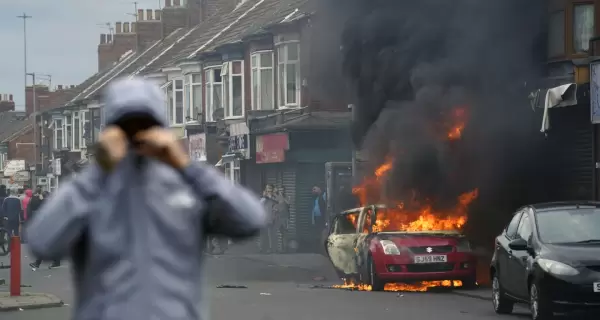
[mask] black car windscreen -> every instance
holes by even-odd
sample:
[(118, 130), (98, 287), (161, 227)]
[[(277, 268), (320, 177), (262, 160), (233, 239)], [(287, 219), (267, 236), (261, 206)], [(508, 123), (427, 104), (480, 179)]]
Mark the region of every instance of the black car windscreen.
[(566, 209), (543, 211), (537, 213), (537, 221), (539, 236), (542, 242), (553, 244), (588, 243), (600, 243), (600, 209), (594, 208), (575, 208), (571, 209)]

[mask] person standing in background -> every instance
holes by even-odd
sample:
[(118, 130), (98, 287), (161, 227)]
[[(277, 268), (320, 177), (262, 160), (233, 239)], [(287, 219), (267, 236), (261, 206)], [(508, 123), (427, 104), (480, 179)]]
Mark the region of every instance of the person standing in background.
[(22, 220), (22, 213), (21, 200), (16, 196), (17, 191), (13, 190), (10, 190), (8, 197), (5, 198), (2, 203), (2, 207), (3, 219), (5, 219), (6, 224), (6, 228), (11, 236), (19, 236), (19, 231), (20, 223)]
[(274, 195), (274, 200), (277, 202), (275, 206), (276, 216), (276, 228), (281, 236), (282, 242), (282, 247), (279, 253), (285, 253), (287, 250), (288, 243), (290, 240), (288, 226), (289, 228), (289, 215), (290, 201), (286, 194), (283, 186), (279, 186), (276, 190), (277, 190)]
[(277, 231), (275, 227), (276, 213), (277, 215), (275, 206), (277, 202), (274, 198), (274, 193), (273, 195), (274, 188), (272, 184), (267, 184), (263, 193), (263, 195), (260, 201), (262, 203), (266, 213), (267, 219), (267, 226), (262, 231), (261, 236), (260, 249), (261, 253), (271, 253), (277, 249)]
[[(28, 221), (34, 218), (36, 214), (39, 209), (47, 199), (47, 192), (42, 192), (41, 186), (38, 186), (35, 193), (32, 197), (27, 207), (27, 211)], [(38, 269), (43, 261), (41, 259), (37, 259), (36, 261), (29, 264), (29, 265), (34, 271)], [(60, 260), (54, 260), (49, 267), (49, 269), (60, 267)]]
[(28, 218), (27, 213), (27, 208), (30, 202), (33, 195), (33, 191), (30, 189), (26, 189), (24, 198), (21, 200), (23, 212), (24, 221), (27, 221)]
[(315, 186), (311, 189), (314, 196), (314, 202), (312, 212), (312, 221), (315, 239), (314, 244), (316, 252), (322, 251), (321, 246), (321, 241), (323, 237), (323, 232), (325, 232), (326, 214), (326, 198), (327, 196), (323, 189), (318, 186)]

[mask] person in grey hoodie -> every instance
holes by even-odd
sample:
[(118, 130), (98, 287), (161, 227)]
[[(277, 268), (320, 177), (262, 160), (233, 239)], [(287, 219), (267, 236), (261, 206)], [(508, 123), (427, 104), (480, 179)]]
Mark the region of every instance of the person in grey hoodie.
[(107, 127), (101, 133), (96, 154), (96, 164), (91, 164), (73, 179), (60, 187), (39, 210), (27, 227), (26, 232), (30, 250), (37, 258), (48, 260), (70, 257), (73, 265), (76, 302), (73, 318), (80, 320), (108, 320), (119, 319), (142, 320), (184, 320), (206, 319), (204, 299), (199, 283), (201, 276), (204, 240), (207, 236), (218, 235), (241, 239), (254, 236), (265, 225), (266, 215), (258, 199), (245, 189), (228, 181), (213, 167), (191, 162), (180, 143), (169, 129), (164, 110), (164, 96), (158, 87), (147, 81), (135, 78), (115, 81), (110, 84), (103, 96)]

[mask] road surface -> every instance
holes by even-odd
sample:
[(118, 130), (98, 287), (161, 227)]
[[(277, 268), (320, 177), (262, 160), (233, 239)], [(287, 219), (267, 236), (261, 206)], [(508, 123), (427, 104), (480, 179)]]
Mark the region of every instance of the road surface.
[[(346, 320), (383, 319), (448, 320), (526, 319), (529, 315), (525, 309), (519, 309), (516, 316), (498, 316), (494, 314), (489, 301), (461, 296), (451, 291), (431, 293), (358, 292), (314, 287), (316, 285), (328, 286), (335, 281), (335, 276), (324, 258), (316, 255), (245, 255), (232, 254), (207, 258), (206, 266), (208, 277), (207, 289), (210, 300), (210, 312), (212, 320), (246, 319), (267, 320), (313, 320), (342, 319)], [(64, 299), (66, 305), (60, 308), (19, 311), (0, 314), (2, 320), (68, 320), (72, 306), (73, 297), (68, 266), (57, 269), (49, 270), (44, 266), (34, 273), (29, 267), (23, 267), (23, 284), (32, 287), (24, 287), (23, 291), (52, 293)], [(217, 288), (218, 285), (242, 285), (248, 288)], [(8, 270), (0, 270), (0, 278), (8, 278)], [(23, 257), (23, 265), (28, 264), (30, 257)], [(7, 262), (8, 258), (0, 258), (0, 262)], [(0, 290), (7, 290), (6, 286), (0, 286)]]

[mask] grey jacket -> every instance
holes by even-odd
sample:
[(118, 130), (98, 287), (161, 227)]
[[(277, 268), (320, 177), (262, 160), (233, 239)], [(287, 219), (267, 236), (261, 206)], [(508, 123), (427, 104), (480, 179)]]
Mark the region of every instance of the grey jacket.
[[(199, 285), (202, 268), (202, 255), (205, 237), (211, 234), (237, 238), (253, 237), (265, 224), (265, 213), (258, 199), (241, 187), (231, 183), (212, 167), (194, 164), (181, 171), (147, 158), (141, 168), (131, 152), (108, 176), (94, 163), (72, 180), (62, 185), (39, 211), (26, 229), (27, 240), (32, 253), (38, 258), (50, 260), (70, 257), (73, 261), (77, 302), (74, 311), (74, 319), (87, 320), (131, 319), (135, 320), (206, 319), (205, 309), (199, 307), (203, 296)], [(128, 112), (143, 112), (149, 114), (166, 127), (163, 95), (157, 87), (141, 79), (115, 81), (110, 85), (105, 96), (105, 112), (107, 125), (113, 123)]]

